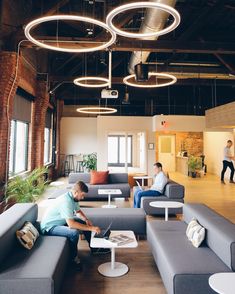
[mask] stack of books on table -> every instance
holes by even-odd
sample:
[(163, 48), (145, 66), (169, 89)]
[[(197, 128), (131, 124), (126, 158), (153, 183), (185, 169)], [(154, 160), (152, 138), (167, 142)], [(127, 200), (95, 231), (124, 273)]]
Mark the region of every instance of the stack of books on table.
[(109, 237), (108, 241), (110, 241), (112, 243), (118, 245), (116, 246), (120, 246), (125, 245), (134, 241), (135, 241), (134, 239), (127, 236), (123, 234), (118, 234), (120, 235), (117, 235)]

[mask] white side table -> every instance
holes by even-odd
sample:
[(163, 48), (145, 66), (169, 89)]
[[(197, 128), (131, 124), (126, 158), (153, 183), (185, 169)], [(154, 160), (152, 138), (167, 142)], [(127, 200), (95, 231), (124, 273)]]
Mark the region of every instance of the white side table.
[(99, 273), (106, 277), (118, 277), (126, 274), (129, 270), (127, 265), (123, 263), (117, 262), (115, 260), (115, 249), (118, 248), (136, 248), (138, 245), (133, 231), (111, 231), (111, 233), (110, 237), (121, 234), (125, 235), (133, 239), (134, 241), (125, 245), (118, 246), (105, 239), (99, 238), (94, 238), (94, 236), (95, 232), (92, 232), (92, 235), (90, 245), (93, 248), (110, 248), (111, 250), (111, 261), (100, 265), (98, 268)]
[(225, 272), (223, 273), (217, 273), (210, 276), (209, 280), (209, 284), (212, 289), (217, 292), (223, 294), (234, 294), (235, 292), (235, 272)]
[(147, 179), (152, 179), (152, 177), (148, 176), (135, 176), (132, 178), (136, 180), (141, 179), (142, 180), (142, 184), (141, 182), (142, 187), (144, 187), (144, 180)]
[(98, 189), (98, 194), (101, 195), (108, 195), (108, 204), (101, 206), (104, 208), (114, 208), (118, 207), (116, 205), (112, 205), (111, 202), (111, 195), (121, 195), (122, 193), (120, 189)]
[(152, 201), (154, 202), (150, 202), (149, 205), (153, 207), (160, 208), (165, 208), (165, 221), (168, 221), (168, 209), (171, 208), (179, 208), (183, 207), (184, 204), (180, 202), (172, 201)]
[(59, 187), (64, 185), (64, 182), (62, 181), (56, 181), (52, 182), (48, 185), (51, 187)]

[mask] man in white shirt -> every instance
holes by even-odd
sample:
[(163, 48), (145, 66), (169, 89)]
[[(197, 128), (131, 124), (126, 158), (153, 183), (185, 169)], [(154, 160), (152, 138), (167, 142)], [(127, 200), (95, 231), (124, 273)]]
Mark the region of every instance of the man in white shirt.
[(137, 187), (134, 196), (134, 207), (136, 208), (140, 208), (141, 200), (142, 197), (149, 197), (158, 196), (162, 195), (166, 184), (167, 184), (168, 180), (168, 178), (162, 170), (162, 164), (158, 162), (157, 161), (154, 165), (155, 178), (154, 181), (153, 185), (151, 186), (149, 190), (141, 190), (141, 189)]
[(230, 183), (231, 183), (235, 184), (234, 179), (233, 181), (234, 171), (234, 166), (232, 160), (234, 160), (234, 155), (233, 157), (231, 151), (230, 147), (231, 148), (233, 144), (231, 140), (228, 140), (227, 143), (226, 147), (224, 149), (224, 153), (223, 168), (221, 174), (221, 183), (224, 184), (225, 184), (224, 177), (224, 175), (227, 169), (227, 167), (229, 167), (231, 171), (230, 176)]

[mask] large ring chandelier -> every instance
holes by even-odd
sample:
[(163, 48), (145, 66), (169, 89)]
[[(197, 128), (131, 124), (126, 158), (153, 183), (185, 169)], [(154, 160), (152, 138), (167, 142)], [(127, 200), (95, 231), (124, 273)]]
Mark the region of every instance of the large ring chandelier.
[[(149, 78), (151, 78), (153, 76), (157, 77), (156, 78), (156, 83), (152, 84), (148, 84), (145, 82), (135, 82), (129, 81), (132, 79), (136, 77), (135, 74), (130, 75), (125, 77), (123, 80), (123, 82), (127, 85), (134, 87), (147, 88), (154, 88), (168, 86), (173, 84), (176, 83), (177, 79), (175, 76), (169, 74), (163, 73), (150, 72), (149, 74)], [(157, 82), (158, 77), (160, 79), (170, 79), (170, 81), (159, 84)]]
[(114, 108), (104, 107), (96, 106), (93, 106), (89, 107), (81, 107), (76, 109), (77, 112), (87, 114), (110, 114), (118, 112), (116, 111), (118, 110)]
[[(85, 77), (81, 77), (77, 78), (73, 81), (75, 85), (85, 87), (95, 88), (100, 87), (104, 87), (109, 86), (109, 80), (108, 78), (91, 76), (87, 76)], [(89, 83), (86, 83), (87, 82)], [(99, 83), (96, 83), (97, 82)], [(101, 82), (103, 83), (100, 83)]]
[[(52, 50), (64, 52), (78, 53), (87, 52), (91, 52), (99, 50), (102, 50), (110, 46), (115, 42), (116, 38), (116, 34), (104, 23), (95, 19), (81, 16), (71, 15), (55, 15), (51, 16), (48, 16), (39, 18), (34, 20), (26, 25), (25, 30), (25, 34), (28, 40), (40, 47)], [(110, 40), (100, 45), (94, 47), (86, 48), (72, 48), (66, 47), (62, 48), (55, 45), (49, 45), (44, 42), (50, 42), (49, 40), (45, 41), (41, 40), (38, 40), (32, 36), (31, 31), (34, 28), (38, 25), (39, 25), (46, 22), (54, 21), (56, 20), (58, 21), (61, 20), (79, 21), (86, 22), (96, 25), (101, 27), (110, 33), (111, 37)], [(58, 42), (53, 40), (53, 42), (58, 43), (59, 41)], [(76, 44), (76, 40), (72, 42)]]
[[(154, 2), (135, 2), (133, 3), (125, 4), (118, 7), (114, 9), (107, 15), (106, 20), (107, 25), (115, 32), (119, 35), (126, 37), (133, 38), (142, 38), (155, 37), (163, 35), (168, 33), (172, 31), (179, 25), (180, 21), (180, 15), (177, 10), (168, 5), (163, 4)], [(169, 26), (164, 29), (157, 31), (145, 33), (131, 33), (120, 29), (113, 24), (113, 21), (114, 17), (118, 15), (118, 14), (136, 8), (153, 8), (162, 10), (172, 15), (174, 19), (173, 23)]]

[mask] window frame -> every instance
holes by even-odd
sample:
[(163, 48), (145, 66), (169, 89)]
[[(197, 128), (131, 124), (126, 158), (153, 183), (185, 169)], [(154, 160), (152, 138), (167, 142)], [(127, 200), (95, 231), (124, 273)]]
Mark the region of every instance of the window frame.
[[(8, 171), (9, 177), (13, 177), (20, 174), (24, 173), (28, 171), (28, 161), (29, 153), (28, 155), (29, 145), (29, 123), (24, 121), (21, 121), (16, 119), (12, 119), (10, 124), (14, 123), (13, 127), (14, 129), (14, 137), (12, 149), (13, 156), (12, 159), (12, 171), (10, 171), (10, 167), (9, 165)], [(17, 121), (26, 125), (26, 131), (25, 133), (26, 143), (24, 147), (25, 156), (24, 161), (24, 165), (25, 169), (16, 173), (15, 171), (16, 165), (16, 158), (17, 140)], [(11, 132), (12, 130), (12, 124), (11, 126)], [(10, 166), (10, 161), (9, 164)]]
[[(121, 163), (120, 160), (120, 138), (124, 138), (127, 136), (123, 135), (108, 135), (108, 139), (110, 137), (114, 137), (118, 139), (117, 153), (117, 157), (118, 161), (117, 163), (109, 163), (108, 161), (108, 166), (113, 167), (124, 167), (125, 165), (125, 163)], [(130, 163), (127, 163), (128, 168), (133, 166), (133, 136), (131, 135), (126, 135), (128, 136), (126, 137), (131, 139), (130, 157), (131, 159)], [(128, 142), (128, 139), (127, 140)]]

